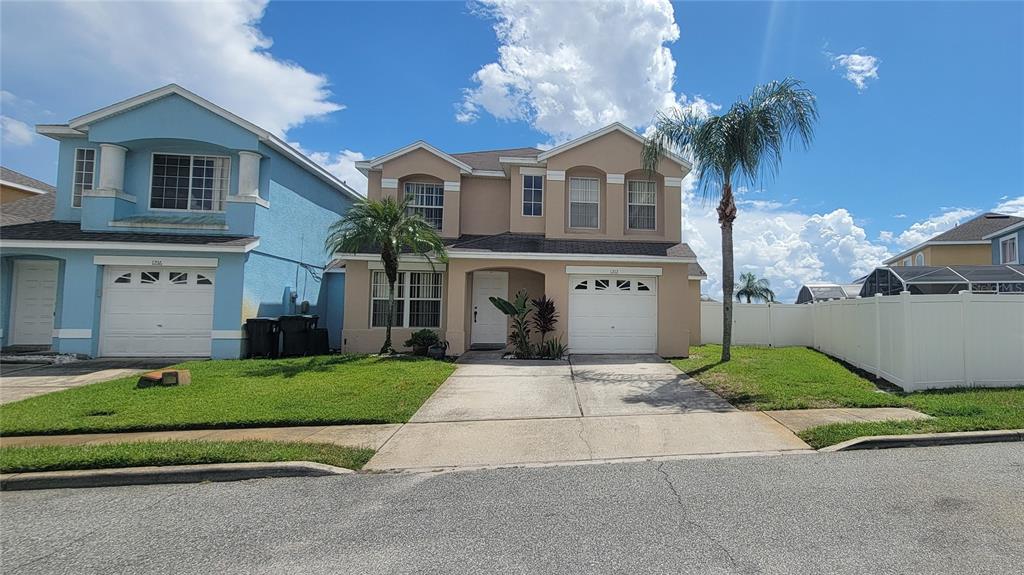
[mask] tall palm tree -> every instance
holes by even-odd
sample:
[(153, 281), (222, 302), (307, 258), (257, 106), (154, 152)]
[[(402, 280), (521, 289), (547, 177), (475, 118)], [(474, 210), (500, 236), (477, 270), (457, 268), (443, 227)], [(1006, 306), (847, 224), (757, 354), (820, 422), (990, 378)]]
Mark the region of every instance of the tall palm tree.
[(798, 138), (806, 149), (813, 138), (813, 128), (818, 116), (814, 95), (797, 80), (788, 78), (756, 87), (747, 101), (737, 101), (724, 114), (701, 117), (676, 110), (658, 115), (653, 133), (648, 137), (643, 152), (645, 169), (654, 171), (664, 150), (671, 149), (689, 152), (695, 161), (699, 174), (699, 185), (705, 201), (719, 199), (717, 211), (722, 232), (723, 324), (722, 362), (729, 361), (731, 357), (734, 275), (733, 246), (733, 226), (737, 212), (733, 188), (734, 181), (757, 182), (762, 176), (775, 174), (779, 168), (784, 148)]
[(753, 272), (740, 273), (739, 282), (739, 288), (735, 293), (737, 301), (742, 301), (743, 297), (749, 305), (754, 300), (764, 301), (766, 303), (775, 301), (775, 295), (773, 291), (770, 287), (770, 281), (765, 278), (758, 279)]
[(446, 248), (436, 230), (421, 215), (408, 211), (408, 199), (399, 202), (392, 198), (380, 200), (364, 200), (351, 207), (344, 216), (331, 226), (325, 244), (327, 250), (331, 253), (356, 253), (364, 249), (379, 250), (388, 282), (388, 296), (386, 314), (386, 335), (380, 354), (394, 354), (392, 343), (392, 326), (394, 319), (395, 284), (398, 278), (399, 256), (404, 252), (422, 255), (432, 266), (435, 259), (444, 262), (447, 257)]

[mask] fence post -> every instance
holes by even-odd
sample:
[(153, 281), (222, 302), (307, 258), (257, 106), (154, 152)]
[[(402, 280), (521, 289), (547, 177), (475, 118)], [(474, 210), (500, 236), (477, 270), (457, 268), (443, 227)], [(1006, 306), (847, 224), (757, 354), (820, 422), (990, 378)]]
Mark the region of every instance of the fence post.
[(773, 334), (772, 309), (772, 304), (770, 300), (767, 304), (768, 308), (768, 347), (771, 348), (775, 346), (773, 344), (774, 340)]
[(962, 324), (960, 332), (960, 336), (962, 340), (964, 386), (972, 388), (975, 384), (969, 356), (970, 341), (970, 337), (968, 333), (971, 298), (971, 290), (961, 290), (959, 293), (961, 301), (961, 320)]
[(904, 363), (903, 386), (905, 391), (915, 391), (916, 386), (915, 371), (913, 363), (913, 343), (915, 339), (912, 333), (913, 329), (912, 313), (911, 308), (912, 303), (910, 291), (901, 291), (899, 295), (901, 307), (904, 319), (904, 333), (903, 335), (905, 348), (904, 355)]
[(880, 378), (881, 368), (881, 343), (880, 338), (881, 330), (880, 311), (881, 295), (878, 294), (873, 298), (875, 315), (874, 316), (875, 332), (874, 343), (875, 341), (874, 368), (875, 379)]

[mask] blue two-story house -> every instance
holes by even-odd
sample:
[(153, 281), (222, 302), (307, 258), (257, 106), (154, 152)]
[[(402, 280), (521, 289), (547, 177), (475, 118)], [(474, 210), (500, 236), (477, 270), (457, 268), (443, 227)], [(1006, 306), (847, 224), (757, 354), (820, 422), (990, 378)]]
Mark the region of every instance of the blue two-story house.
[(345, 276), (324, 272), (328, 256), (323, 245), (327, 229), (360, 195), (276, 136), (187, 90), (172, 84), (71, 120), (67, 125), (38, 125), (37, 131), (60, 142), (54, 220), (0, 227), (0, 334), (3, 346), (48, 346), (56, 351), (94, 356), (173, 356), (235, 358), (244, 353), (244, 323), (247, 318), (309, 311), (320, 315), (335, 341), (341, 333)]
[(1024, 259), (1020, 254), (1020, 246), (1024, 245), (1024, 221), (1019, 221), (1015, 223), (985, 236), (984, 239), (992, 241), (992, 263), (996, 265), (1017, 264), (1024, 264)]

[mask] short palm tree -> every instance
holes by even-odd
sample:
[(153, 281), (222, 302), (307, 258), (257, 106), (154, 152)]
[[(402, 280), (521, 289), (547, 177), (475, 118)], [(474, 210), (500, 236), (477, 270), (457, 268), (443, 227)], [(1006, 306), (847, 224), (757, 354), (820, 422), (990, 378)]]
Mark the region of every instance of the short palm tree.
[(756, 301), (771, 302), (775, 301), (775, 295), (773, 291), (770, 287), (770, 281), (765, 278), (758, 279), (753, 272), (741, 273), (739, 278), (738, 289), (735, 293), (737, 301), (741, 301), (745, 298), (747, 304), (752, 303), (752, 300)]
[(733, 188), (734, 181), (743, 180), (754, 184), (764, 175), (772, 175), (778, 170), (784, 148), (795, 139), (799, 139), (806, 149), (810, 144), (817, 115), (815, 96), (801, 82), (789, 78), (756, 87), (749, 98), (735, 103), (724, 114), (701, 117), (676, 110), (658, 115), (654, 131), (647, 139), (643, 153), (644, 168), (653, 172), (666, 148), (689, 152), (695, 161), (698, 171), (700, 188), (705, 201), (719, 199), (717, 211), (722, 232), (723, 326), (722, 362), (730, 360), (734, 286), (733, 227), (737, 212)]
[(404, 252), (422, 255), (433, 265), (434, 260), (445, 261), (447, 256), (444, 244), (437, 231), (421, 216), (407, 209), (408, 200), (399, 202), (391, 197), (380, 200), (364, 200), (351, 207), (344, 216), (331, 226), (325, 244), (330, 253), (354, 253), (368, 249), (379, 250), (388, 284), (388, 296), (386, 314), (386, 335), (380, 354), (394, 354), (391, 335), (394, 316), (395, 284), (398, 278), (399, 257)]

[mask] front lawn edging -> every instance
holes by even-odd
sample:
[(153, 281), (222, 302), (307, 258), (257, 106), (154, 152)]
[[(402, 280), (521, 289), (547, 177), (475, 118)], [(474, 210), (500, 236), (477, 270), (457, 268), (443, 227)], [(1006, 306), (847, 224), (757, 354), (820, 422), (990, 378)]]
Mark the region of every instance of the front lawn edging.
[(114, 486), (235, 481), (252, 479), (290, 477), (315, 477), (351, 474), (352, 470), (319, 463), (300, 461), (285, 462), (259, 462), (137, 467), (18, 473), (0, 474), (0, 491), (104, 487)]
[(978, 431), (878, 436), (863, 436), (819, 449), (818, 452), (834, 452), (858, 450), (899, 448), (908, 447), (922, 447), (987, 443), (1024, 441), (1024, 428), (1014, 430)]

